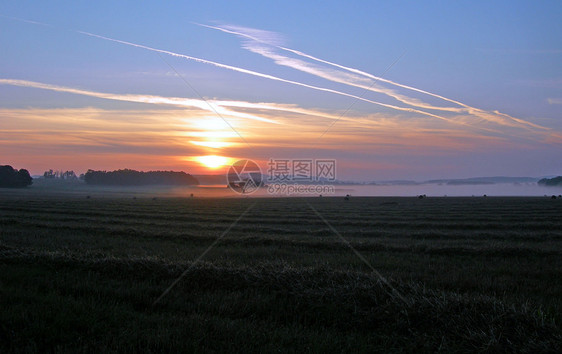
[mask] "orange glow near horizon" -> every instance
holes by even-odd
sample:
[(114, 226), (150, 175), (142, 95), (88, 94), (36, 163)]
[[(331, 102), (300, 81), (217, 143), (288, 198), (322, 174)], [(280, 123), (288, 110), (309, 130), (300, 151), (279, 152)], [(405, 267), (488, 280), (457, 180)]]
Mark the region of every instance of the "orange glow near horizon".
[(225, 166), (229, 163), (230, 159), (226, 157), (222, 156), (212, 155), (209, 155), (205, 156), (201, 156), (195, 157), (195, 160), (207, 168), (212, 169), (216, 169), (220, 167)]

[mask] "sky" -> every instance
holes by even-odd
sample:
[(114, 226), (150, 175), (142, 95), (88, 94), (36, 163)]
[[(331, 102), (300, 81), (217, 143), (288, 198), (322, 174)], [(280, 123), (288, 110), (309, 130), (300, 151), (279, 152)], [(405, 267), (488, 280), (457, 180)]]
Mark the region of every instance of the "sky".
[(49, 169), (76, 171), (122, 169), (183, 171), (194, 174), (222, 174), (235, 160), (252, 159), (265, 169), (271, 159), (335, 159), (338, 179), (354, 181), (401, 179), (418, 180), (488, 176), (549, 176), (562, 174), (562, 1), (370, 1), (339, 1), (307, 2), (290, 0), (281, 2), (247, 1), (162, 2), (108, 1), (0, 1), (0, 163), (24, 168), (37, 175)]

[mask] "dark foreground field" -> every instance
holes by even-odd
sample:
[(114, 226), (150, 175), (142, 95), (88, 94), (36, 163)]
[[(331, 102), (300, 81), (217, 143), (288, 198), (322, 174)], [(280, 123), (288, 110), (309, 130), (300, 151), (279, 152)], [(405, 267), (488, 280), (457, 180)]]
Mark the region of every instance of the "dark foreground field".
[[(157, 351), (228, 352), (269, 352), (478, 351), (562, 352), (562, 201), (545, 198), (351, 198), (231, 199), (98, 197), (70, 196), (63, 197), (8, 193), (0, 195), (0, 352), (153, 352)], [(194, 266), (193, 261), (226, 232), (223, 238)], [(152, 304), (186, 270), (185, 276), (156, 304)], [(389, 281), (385, 283), (349, 246), (353, 248)]]

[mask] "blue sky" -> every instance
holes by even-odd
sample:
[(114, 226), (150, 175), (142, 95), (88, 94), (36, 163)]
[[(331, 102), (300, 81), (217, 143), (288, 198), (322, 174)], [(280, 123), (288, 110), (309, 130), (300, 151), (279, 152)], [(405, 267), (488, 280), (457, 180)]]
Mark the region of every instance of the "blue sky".
[[(264, 160), (275, 156), (338, 158), (341, 178), (361, 180), (397, 178), (414, 179), (492, 175), (548, 175), (561, 173), (562, 83), (562, 3), (555, 1), (366, 2), (358, 1), (290, 2), (186, 2), (182, 3), (138, 2), (27, 1), (15, 2), (0, 1), (0, 79), (26, 82), (3, 81), (0, 87), (0, 154), (6, 163), (38, 173), (49, 168), (84, 170), (90, 168), (182, 169), (188, 171), (203, 171), (194, 157), (208, 155)], [(99, 93), (118, 95), (144, 95), (239, 102), (221, 118), (204, 107), (184, 109), (172, 104), (150, 104), (113, 97), (100, 98)], [(77, 30), (203, 59), (345, 94), (339, 94), (260, 77), (82, 34)], [(391, 81), (376, 83), (377, 93), (364, 89), (372, 84), (367, 76), (285, 51), (280, 46)], [(219, 30), (235, 28), (245, 33), (261, 29), (262, 43)], [(196, 137), (213, 141), (230, 145), (203, 149)], [(80, 93), (37, 87), (37, 83), (90, 92)], [(230, 136), (222, 118), (232, 123), (237, 136)], [(384, 105), (423, 111), (428, 114), (397, 109)], [(256, 103), (269, 103), (268, 109), (256, 108)], [(338, 120), (326, 134), (319, 137), (334, 120)], [(217, 126), (200, 125), (207, 118)], [(375, 104), (348, 96), (352, 95), (382, 104)], [(211, 129), (214, 133), (205, 135), (199, 130)], [(275, 122), (274, 127), (255, 117)], [(17, 19), (39, 22), (50, 26), (29, 23)]]

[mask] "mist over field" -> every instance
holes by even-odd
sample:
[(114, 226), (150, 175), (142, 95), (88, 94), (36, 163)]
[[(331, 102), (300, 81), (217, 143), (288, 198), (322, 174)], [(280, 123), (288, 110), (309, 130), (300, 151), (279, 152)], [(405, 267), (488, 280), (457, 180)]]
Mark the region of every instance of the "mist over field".
[[(453, 196), (478, 197), (485, 196), (549, 196), (562, 194), (562, 186), (548, 186), (540, 185), (535, 182), (511, 183), (479, 183), (457, 184), (417, 182), (380, 182), (376, 184), (333, 184), (334, 192), (318, 190), (306, 191), (283, 189), (270, 189), (263, 187), (249, 194), (241, 195), (233, 191), (226, 186), (226, 176), (218, 176), (217, 180), (224, 179), (224, 184), (204, 184), (195, 186), (92, 186), (80, 181), (73, 182), (45, 180), (41, 178), (34, 179), (33, 185), (26, 190), (17, 193), (63, 195), (74, 194), (78, 195), (123, 196), (137, 197), (162, 196), (187, 197), (191, 196), (204, 198), (215, 197), (235, 198), (242, 197), (280, 197), (317, 196), (322, 195), (327, 197), (332, 196), (342, 197), (346, 195), (359, 196), (390, 196), (409, 197), (423, 195), (435, 197)], [(6, 189), (3, 193), (10, 193)]]

